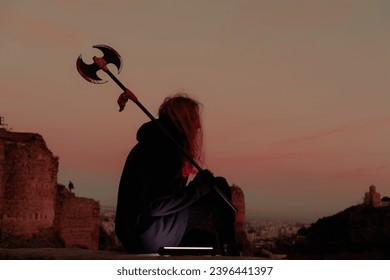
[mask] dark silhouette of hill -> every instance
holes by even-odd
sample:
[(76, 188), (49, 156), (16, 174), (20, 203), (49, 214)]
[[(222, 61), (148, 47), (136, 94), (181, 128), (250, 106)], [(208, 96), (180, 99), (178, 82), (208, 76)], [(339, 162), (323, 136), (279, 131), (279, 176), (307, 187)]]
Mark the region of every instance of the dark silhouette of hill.
[(291, 249), (288, 259), (390, 259), (390, 207), (380, 207), (376, 208), (365, 205), (359, 205), (348, 208), (343, 211), (332, 216), (322, 218), (308, 228), (299, 229), (297, 242)]

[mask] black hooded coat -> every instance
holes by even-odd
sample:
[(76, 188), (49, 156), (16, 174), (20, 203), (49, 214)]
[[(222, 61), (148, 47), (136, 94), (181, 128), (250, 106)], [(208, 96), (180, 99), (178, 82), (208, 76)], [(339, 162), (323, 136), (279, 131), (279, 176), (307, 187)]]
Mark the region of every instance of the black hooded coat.
[[(125, 163), (120, 182), (118, 194), (115, 224), (115, 231), (117, 236), (129, 253), (146, 253), (157, 252), (160, 247), (167, 246), (178, 246), (185, 233), (189, 216), (189, 207), (205, 196), (210, 192), (210, 186), (202, 182), (198, 176), (187, 185), (187, 178), (182, 177), (182, 170), (184, 159), (182, 153), (176, 144), (153, 122), (147, 122), (137, 132), (137, 143), (130, 152)], [(156, 120), (181, 144), (184, 139), (177, 129), (168, 118), (160, 118)]]

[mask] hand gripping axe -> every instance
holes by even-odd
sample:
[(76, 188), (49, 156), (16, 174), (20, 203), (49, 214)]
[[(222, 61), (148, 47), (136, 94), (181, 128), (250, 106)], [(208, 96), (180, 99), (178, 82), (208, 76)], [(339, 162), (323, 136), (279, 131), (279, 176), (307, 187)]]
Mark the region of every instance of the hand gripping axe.
[[(178, 142), (156, 119), (139, 101), (137, 97), (127, 88), (123, 85), (109, 69), (107, 65), (110, 64), (114, 64), (118, 70), (118, 75), (120, 72), (122, 64), (121, 56), (112, 48), (106, 45), (95, 45), (93, 47), (98, 49), (104, 53), (102, 57), (93, 56), (93, 64), (86, 64), (82, 59), (81, 54), (78, 58), (76, 64), (78, 71), (83, 78), (89, 82), (99, 84), (107, 82), (101, 79), (97, 76), (97, 71), (102, 70), (110, 76), (110, 77), (124, 92), (118, 99), (118, 103), (120, 107), (121, 112), (124, 108), (127, 98), (131, 100), (158, 126), (179, 148), (184, 155), (189, 161), (198, 171), (202, 171), (202, 169), (186, 151), (182, 147)], [(233, 205), (229, 198), (222, 192), (218, 186), (214, 186), (217, 192), (236, 213), (238, 211)], [(126, 101), (123, 101), (123, 94), (126, 96)], [(120, 101), (122, 97), (122, 101)]]

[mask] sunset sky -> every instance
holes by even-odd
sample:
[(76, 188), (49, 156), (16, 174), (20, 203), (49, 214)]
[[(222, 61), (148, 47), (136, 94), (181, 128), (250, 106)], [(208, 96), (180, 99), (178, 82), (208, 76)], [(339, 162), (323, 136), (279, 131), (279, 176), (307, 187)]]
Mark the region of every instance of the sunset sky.
[(58, 182), (67, 185), (70, 179), (74, 182), (76, 195), (96, 199), (103, 205), (115, 206), (119, 179), (126, 156), (134, 144), (136, 130), (149, 118), (134, 104), (129, 102), (125, 110), (119, 114), (116, 101), (122, 90), (102, 72), (101, 77), (110, 81), (102, 85), (91, 84), (80, 77), (75, 64), (80, 53), (86, 62), (99, 53), (92, 45), (105, 44), (117, 50), (123, 58), (123, 70), (117, 77), (135, 93), (143, 105), (154, 115), (164, 98), (179, 91), (186, 92), (203, 103), (203, 122), (206, 150), (205, 168), (239, 186), (245, 191), (247, 217), (314, 219), (333, 214), (361, 202), (369, 186), (374, 184), (383, 196), (390, 195), (390, 1), (342, 0), (147, 0), (79, 1), (57, 0), (2, 0), (0, 6), (0, 113), (13, 132), (35, 132), (43, 135), (49, 149), (60, 159)]

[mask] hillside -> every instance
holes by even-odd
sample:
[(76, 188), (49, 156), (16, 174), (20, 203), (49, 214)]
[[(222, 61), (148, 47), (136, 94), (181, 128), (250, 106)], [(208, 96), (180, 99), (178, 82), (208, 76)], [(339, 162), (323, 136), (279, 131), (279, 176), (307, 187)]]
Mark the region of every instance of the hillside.
[(308, 228), (302, 228), (299, 232), (299, 236), (295, 246), (292, 249), (289, 255), (289, 259), (390, 259), (390, 207), (380, 207), (376, 208), (364, 205), (359, 205), (348, 208), (341, 212), (332, 216), (322, 218)]

